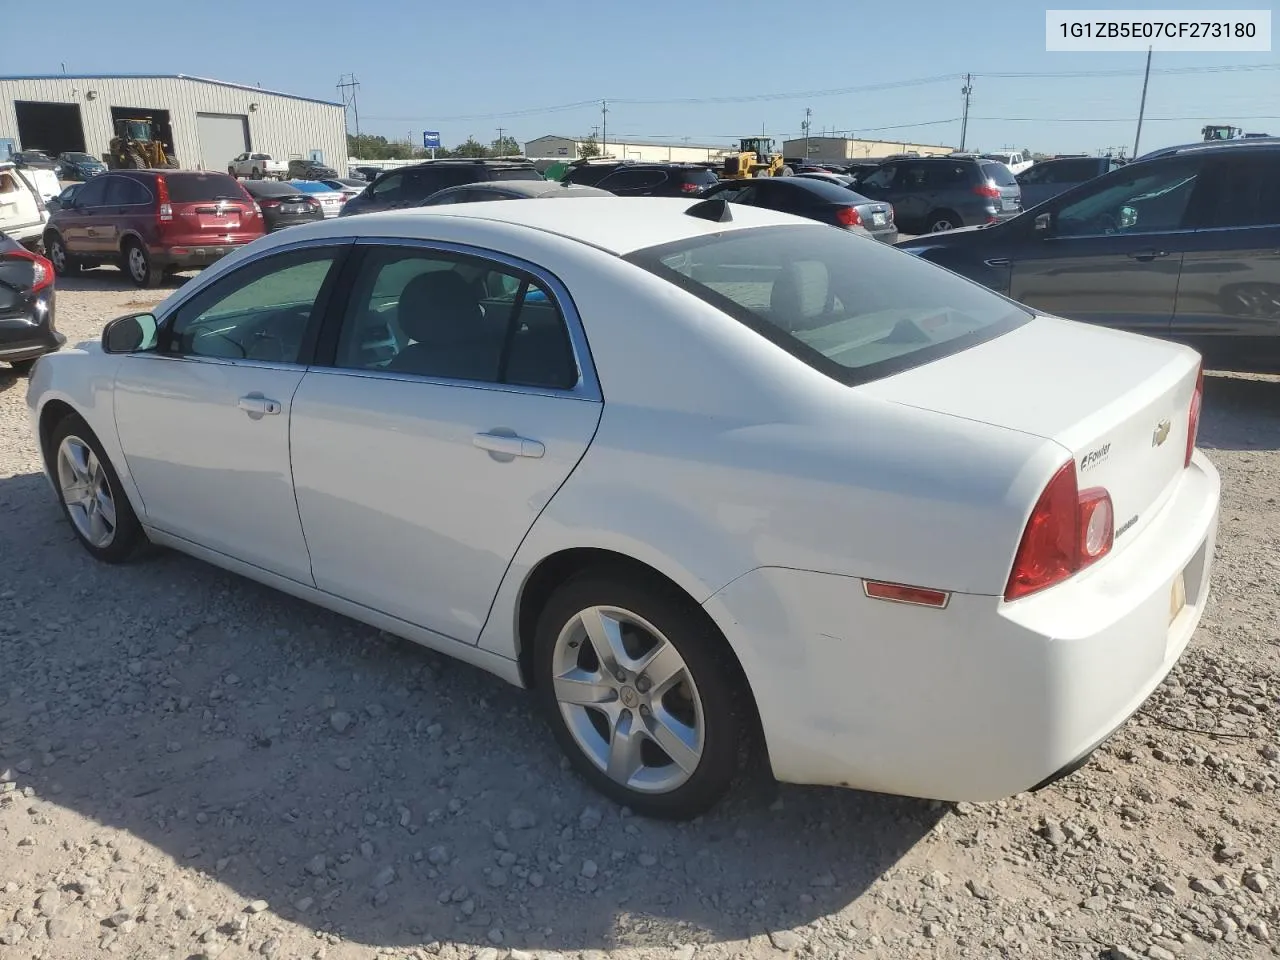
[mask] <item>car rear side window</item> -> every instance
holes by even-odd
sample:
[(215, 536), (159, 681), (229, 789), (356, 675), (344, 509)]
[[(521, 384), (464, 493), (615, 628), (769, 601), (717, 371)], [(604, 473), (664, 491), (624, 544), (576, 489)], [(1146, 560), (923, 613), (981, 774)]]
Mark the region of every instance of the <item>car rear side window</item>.
[(1200, 179), (1205, 189), (1198, 191), (1193, 203), (1193, 219), (1196, 226), (1207, 229), (1236, 228), (1280, 225), (1280, 152), (1262, 155), (1230, 157), (1208, 163)]
[(990, 180), (998, 186), (1016, 186), (1017, 182), (1013, 172), (1002, 162), (984, 162), (980, 165), (983, 177)]
[(903, 252), (823, 225), (761, 227), (689, 239), (633, 253), (627, 259), (708, 302), (820, 371), (849, 385), (874, 380), (963, 350), (1021, 326), (1033, 316), (1026, 309), (979, 286)]
[(164, 174), (171, 203), (184, 203), (208, 201), (219, 199), (243, 199), (245, 195), (237, 180), (224, 173), (204, 173), (186, 172), (178, 174)]
[(109, 206), (138, 205), (146, 205), (151, 203), (152, 197), (149, 191), (138, 182), (128, 177), (121, 176), (110, 178), (104, 203)]

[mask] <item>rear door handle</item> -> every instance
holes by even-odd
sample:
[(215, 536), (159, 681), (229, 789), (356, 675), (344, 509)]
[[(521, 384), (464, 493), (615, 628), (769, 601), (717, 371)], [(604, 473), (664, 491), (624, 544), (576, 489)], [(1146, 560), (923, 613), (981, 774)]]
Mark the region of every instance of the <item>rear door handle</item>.
[(253, 419), (258, 419), (267, 415), (278, 415), (281, 411), (281, 406), (278, 401), (267, 398), (260, 393), (253, 393), (240, 398), (237, 403), (238, 408), (244, 411)]
[(545, 454), (545, 447), (541, 442), (523, 437), (492, 432), (480, 432), (473, 437), (473, 445), (490, 452), (513, 457), (540, 458)]
[(1167, 251), (1150, 249), (1149, 250), (1137, 251), (1128, 254), (1129, 258), (1144, 262), (1149, 262), (1155, 259), (1167, 257), (1169, 255)]
[(985, 265), (992, 267), (1008, 266), (1011, 262), (1010, 258), (992, 258), (984, 261)]

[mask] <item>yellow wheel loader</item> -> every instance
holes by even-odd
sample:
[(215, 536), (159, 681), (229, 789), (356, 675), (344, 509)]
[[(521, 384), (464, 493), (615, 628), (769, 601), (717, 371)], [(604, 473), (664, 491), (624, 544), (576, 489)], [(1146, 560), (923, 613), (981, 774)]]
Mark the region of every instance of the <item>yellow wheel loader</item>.
[(179, 167), (176, 158), (167, 155), (150, 118), (128, 118), (115, 120), (115, 134), (110, 143), (110, 154), (108, 166), (112, 169), (171, 169)]
[(765, 137), (741, 138), (737, 155), (725, 157), (723, 169), (719, 174), (720, 179), (735, 179), (770, 176), (786, 176), (791, 174), (791, 170), (785, 165), (782, 155), (774, 152), (774, 139)]

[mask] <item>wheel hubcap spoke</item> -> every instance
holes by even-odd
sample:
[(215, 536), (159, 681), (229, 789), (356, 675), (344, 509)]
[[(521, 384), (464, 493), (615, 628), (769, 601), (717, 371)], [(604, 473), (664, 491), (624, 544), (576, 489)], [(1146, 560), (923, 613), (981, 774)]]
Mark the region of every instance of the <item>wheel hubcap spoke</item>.
[(555, 678), (555, 690), (557, 698), (561, 703), (587, 706), (606, 703), (616, 700), (618, 695), (616, 685), (609, 682), (600, 674), (590, 674), (576, 669), (572, 673)]
[(581, 614), (581, 619), (593, 648), (603, 667), (611, 672), (624, 665), (630, 660), (622, 641), (620, 622), (604, 613), (600, 608), (594, 608)]
[(681, 723), (663, 709), (659, 709), (650, 716), (646, 724), (646, 732), (677, 766), (687, 774), (692, 774), (700, 758), (700, 751), (696, 745), (696, 731)]
[(644, 686), (652, 697), (659, 698), (673, 680), (680, 676), (685, 671), (685, 663), (672, 644), (662, 641), (656, 645), (649, 655), (637, 665), (637, 672), (645, 682)]
[(618, 783), (628, 784), (642, 765), (641, 752), (642, 730), (638, 730), (633, 712), (629, 710), (622, 710), (612, 728), (606, 773)]

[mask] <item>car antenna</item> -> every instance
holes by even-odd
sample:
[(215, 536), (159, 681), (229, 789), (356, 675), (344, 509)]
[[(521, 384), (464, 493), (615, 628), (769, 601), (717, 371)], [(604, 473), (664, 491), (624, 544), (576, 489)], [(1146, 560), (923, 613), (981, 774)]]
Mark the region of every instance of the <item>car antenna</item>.
[(686, 210), (685, 214), (691, 216), (715, 222), (732, 222), (732, 214), (727, 200), (720, 198), (711, 198), (697, 203)]

